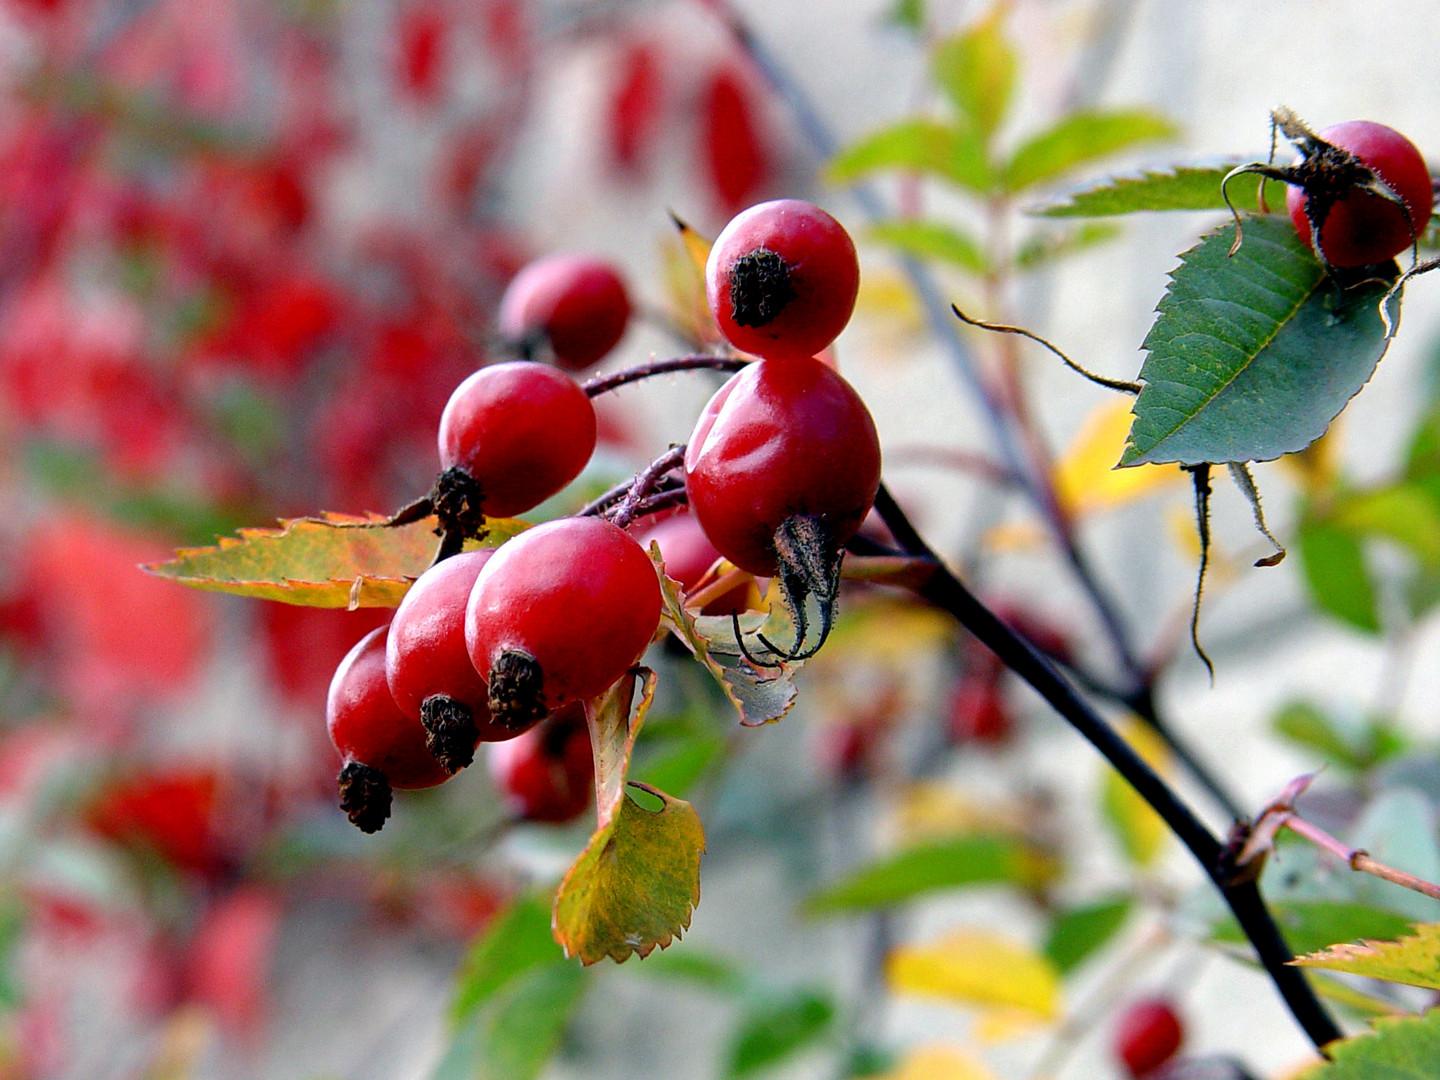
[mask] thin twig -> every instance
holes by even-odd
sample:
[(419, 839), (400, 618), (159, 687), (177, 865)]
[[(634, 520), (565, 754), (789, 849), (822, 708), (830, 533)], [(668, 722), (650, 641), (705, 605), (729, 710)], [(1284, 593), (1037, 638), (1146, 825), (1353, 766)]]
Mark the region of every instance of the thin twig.
[(753, 362), (733, 356), (721, 356), (706, 354), (692, 354), (684, 356), (649, 362), (606, 375), (596, 376), (581, 385), (587, 396), (592, 398), (622, 386), (655, 376), (683, 371), (704, 370), (737, 371)]
[(1094, 383), (1103, 387), (1132, 395), (1139, 395), (1142, 389), (1141, 383), (1105, 377), (1092, 372), (1075, 362), (1065, 353), (1046, 339), (1022, 327), (979, 320), (966, 315), (957, 305), (952, 304), (951, 309), (959, 320), (969, 325), (989, 331), (1020, 336), (1039, 344), (1056, 356), (1069, 368)]
[(635, 477), (627, 492), (609, 518), (618, 527), (624, 529), (635, 519), (640, 504), (655, 493), (657, 483), (668, 473), (680, 466), (685, 456), (686, 448), (683, 443), (671, 447), (668, 451), (658, 457)]

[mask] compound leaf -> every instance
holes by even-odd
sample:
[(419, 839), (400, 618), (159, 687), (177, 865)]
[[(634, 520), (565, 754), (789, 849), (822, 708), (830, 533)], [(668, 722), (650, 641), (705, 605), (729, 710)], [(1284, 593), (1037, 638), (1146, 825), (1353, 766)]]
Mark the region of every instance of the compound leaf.
[(1428, 1080), (1440, 1074), (1440, 1009), (1433, 1009), (1425, 1015), (1377, 1019), (1374, 1023), (1375, 1032), (1330, 1042), (1325, 1049), (1332, 1059), (1302, 1074), (1301, 1080)]
[(1414, 926), (1414, 933), (1393, 941), (1367, 940), (1357, 944), (1348, 943), (1336, 944), (1323, 950), (1295, 958), (1293, 964), (1386, 980), (1440, 991), (1440, 924), (1431, 923)]
[(984, 142), (976, 130), (924, 118), (911, 118), (897, 123), (866, 136), (842, 150), (829, 164), (827, 172), (831, 182), (845, 184), (877, 171), (902, 170), (936, 176), (976, 193), (989, 193), (993, 180), (985, 152)]
[[(171, 560), (143, 567), (149, 572), (192, 587), (307, 606), (342, 608), (397, 606), (412, 581), (432, 563), (438, 542), (434, 516), (397, 528), (387, 526), (379, 515), (358, 516), (328, 513), (319, 517), (283, 520), (278, 529), (248, 528), (209, 547), (179, 549)], [(492, 519), (482, 546), (493, 547), (528, 527), (514, 519)]]
[[(1318, 438), (1371, 376), (1387, 345), (1379, 308), (1389, 283), (1374, 278), (1341, 291), (1297, 236), (1286, 218), (1253, 216), (1244, 220), (1244, 244), (1229, 258), (1236, 226), (1229, 224), (1212, 233), (1182, 256), (1144, 346), (1149, 352), (1138, 377), (1145, 384), (1133, 407), (1134, 419), (1120, 466), (1166, 461), (1186, 464), (1263, 461), (1302, 449)], [(1392, 303), (1391, 318), (1398, 321), (1398, 303)]]
[(646, 670), (642, 698), (631, 715), (636, 675), (628, 675), (587, 709), (596, 773), (598, 828), (559, 886), (553, 909), (553, 934), (568, 955), (590, 965), (608, 956), (620, 963), (636, 952), (643, 958), (657, 946), (664, 948), (687, 927), (699, 896), (699, 864), (706, 843), (698, 816), (690, 804), (643, 784), (629, 783), (661, 803), (656, 811), (641, 806), (626, 791), (626, 778), (635, 741), (654, 694), (656, 675)]
[(1001, 883), (1036, 886), (1054, 874), (1054, 861), (1015, 837), (993, 834), (972, 834), (922, 844), (875, 862), (810, 897), (804, 907), (811, 914), (850, 912), (894, 905), (918, 895), (946, 888)]
[[(1093, 185), (1070, 192), (1057, 201), (1037, 205), (1029, 213), (1052, 217), (1092, 217), (1115, 216), (1139, 212), (1226, 210), (1220, 184), (1236, 162), (1211, 165), (1176, 166), (1168, 170), (1146, 170), (1138, 174), (1109, 177)], [(1259, 212), (1259, 184), (1239, 177), (1226, 188), (1232, 204), (1240, 211)], [(1268, 198), (1274, 199), (1278, 190), (1272, 184)]]
[(1104, 111), (1078, 111), (1063, 117), (1049, 128), (1031, 137), (1019, 146), (1003, 170), (1001, 181), (1006, 192), (1017, 193), (1060, 177), (1076, 167), (1146, 143), (1174, 138), (1179, 131), (1169, 119), (1148, 109)]

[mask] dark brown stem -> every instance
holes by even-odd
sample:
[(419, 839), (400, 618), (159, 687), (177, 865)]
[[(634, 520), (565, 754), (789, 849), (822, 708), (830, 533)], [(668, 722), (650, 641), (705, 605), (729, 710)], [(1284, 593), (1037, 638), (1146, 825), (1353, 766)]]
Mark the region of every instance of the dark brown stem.
[(954, 617), (1038, 693), (1113, 765), (1123, 778), (1160, 816), (1191, 853), (1224, 898), (1293, 1016), (1322, 1054), (1325, 1044), (1343, 1036), (1299, 969), (1287, 965), (1294, 957), (1264, 902), (1254, 879), (1234, 880), (1223, 864), (1224, 846), (1165, 781), (1110, 726), (1043, 655), (995, 616), (941, 563), (915, 529), (883, 484), (875, 508), (905, 553), (933, 561), (935, 570), (916, 591), (922, 597)]

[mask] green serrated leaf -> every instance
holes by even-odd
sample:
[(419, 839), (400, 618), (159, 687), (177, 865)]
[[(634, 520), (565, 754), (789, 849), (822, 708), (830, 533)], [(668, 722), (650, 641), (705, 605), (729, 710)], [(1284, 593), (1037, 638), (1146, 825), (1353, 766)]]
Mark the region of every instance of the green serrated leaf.
[(1366, 633), (1376, 634), (1381, 630), (1376, 593), (1360, 542), (1352, 533), (1325, 517), (1308, 514), (1301, 517), (1296, 547), (1311, 598), (1320, 610)]
[[(1134, 419), (1120, 466), (1172, 462), (1188, 465), (1269, 460), (1304, 448), (1317, 439), (1370, 377), (1387, 347), (1378, 307), (1389, 285), (1375, 278), (1340, 292), (1310, 251), (1299, 242), (1287, 218), (1246, 217), (1243, 243), (1232, 259), (1233, 223), (1214, 231), (1183, 255), (1143, 346), (1149, 352), (1139, 375), (1144, 386), (1133, 407)], [(1392, 318), (1398, 321), (1399, 307), (1392, 302)]]
[(1109, 241), (1120, 235), (1120, 228), (1106, 223), (1087, 223), (1077, 228), (1063, 232), (1051, 232), (1030, 239), (1021, 247), (1015, 258), (1015, 268), (1024, 271), (1033, 270), (1070, 255), (1075, 254)]
[(938, 177), (969, 191), (982, 194), (990, 191), (993, 181), (983, 141), (975, 131), (925, 118), (910, 118), (863, 137), (843, 150), (828, 164), (827, 177), (833, 183), (846, 184), (878, 171), (905, 170)]
[(1141, 145), (1174, 138), (1180, 131), (1169, 119), (1148, 109), (1106, 111), (1079, 111), (1063, 117), (1049, 128), (1032, 136), (1021, 144), (1001, 171), (1001, 185), (1005, 191), (1014, 194), (1059, 178), (1077, 167)]
[(1430, 1080), (1440, 1074), (1440, 1010), (1432, 1010), (1420, 1017), (1381, 1018), (1375, 1021), (1373, 1033), (1333, 1041), (1325, 1047), (1331, 1059), (1304, 1073), (1300, 1080)]
[[(317, 607), (396, 607), (412, 581), (432, 563), (437, 545), (434, 517), (397, 527), (387, 527), (379, 515), (356, 516), (330, 513), (317, 518), (283, 520), (279, 529), (245, 529), (211, 547), (180, 549), (170, 561), (145, 566), (144, 570), (194, 588)], [(516, 519), (487, 520), (489, 532), (481, 543), (468, 542), (467, 547), (494, 547), (529, 526)]]
[(491, 999), (500, 989), (529, 970), (554, 961), (561, 956), (551, 934), (551, 916), (549, 898), (528, 894), (520, 897), (490, 923), (485, 932), (471, 947), (456, 978), (454, 997), (450, 1009), (452, 1023), (459, 1023)]
[(1017, 78), (1018, 59), (1004, 32), (1005, 4), (996, 4), (988, 16), (963, 33), (939, 43), (932, 54), (931, 72), (941, 90), (987, 143), (1008, 114)]
[(1393, 941), (1367, 940), (1357, 944), (1347, 943), (1336, 944), (1320, 951), (1297, 957), (1292, 964), (1373, 978), (1436, 990), (1440, 990), (1440, 924), (1428, 923), (1414, 926), (1412, 933)]
[[(712, 676), (738, 712), (742, 726), (758, 726), (778, 720), (792, 708), (797, 692), (792, 679), (804, 662), (786, 662), (775, 668), (759, 667), (745, 657), (735, 639), (734, 627), (729, 617), (694, 616), (685, 606), (682, 587), (662, 573), (663, 614), (668, 626)], [(740, 630), (750, 641), (763, 626), (771, 641), (787, 641), (794, 637), (781, 603), (777, 603), (771, 616), (750, 612), (740, 617)], [(651, 559), (659, 559), (658, 549), (652, 546)]]
[(555, 897), (552, 921), (554, 935), (569, 957), (577, 957), (588, 966), (608, 956), (619, 963), (638, 953), (642, 958), (658, 947), (664, 948), (689, 925), (694, 906), (699, 902), (699, 865), (706, 844), (698, 816), (690, 804), (645, 785), (630, 783), (660, 802), (657, 810), (642, 807), (626, 793), (626, 778), (635, 741), (654, 694), (656, 676), (647, 669), (640, 702), (631, 714), (636, 675), (628, 675), (586, 711), (595, 759), (598, 829), (563, 879)]
[[(1111, 177), (1065, 194), (1057, 201), (1039, 204), (1028, 212), (1036, 215), (1055, 217), (1102, 217), (1144, 212), (1227, 210), (1221, 191), (1222, 180), (1239, 162), (1210, 165), (1179, 165), (1166, 170), (1150, 169), (1139, 173)], [(1231, 202), (1238, 211), (1254, 213), (1260, 210), (1258, 184), (1239, 177), (1227, 187)], [(1273, 183), (1268, 185), (1267, 199), (1273, 206), (1278, 198), (1283, 202), (1283, 192)]]
[(732, 1080), (774, 1065), (816, 1041), (828, 1030), (834, 1020), (835, 1008), (829, 997), (821, 992), (801, 989), (782, 997), (768, 995), (758, 999), (743, 1015), (731, 1042), (727, 1056), (726, 1077)]
[[(1408, 930), (1412, 921), (1404, 915), (1363, 903), (1334, 900), (1289, 899), (1272, 901), (1269, 905), (1273, 916), (1291, 948), (1300, 954), (1324, 948), (1333, 942), (1375, 938), (1392, 938)], [(1212, 929), (1212, 939), (1239, 944), (1249, 943), (1245, 934), (1227, 913)]]
[(990, 834), (972, 834), (922, 844), (883, 859), (808, 897), (803, 910), (812, 915), (845, 913), (894, 905), (923, 894), (947, 888), (1003, 883), (1031, 886), (1041, 884), (1056, 872), (1054, 860), (1014, 837)]
[(874, 225), (869, 232), (869, 238), (912, 256), (949, 262), (974, 275), (981, 276), (988, 272), (988, 261), (981, 243), (954, 227), (939, 222), (908, 220), (895, 220)]
[(1132, 905), (1129, 897), (1121, 896), (1060, 910), (1052, 923), (1043, 950), (1061, 976), (1079, 965), (1083, 960), (1110, 940), (1125, 922)]
[(560, 960), (528, 969), (509, 982), (488, 1004), (469, 1015), (453, 1033), (449, 1047), (432, 1075), (432, 1080), (535, 1080), (553, 1057), (590, 981), (584, 970), (569, 962)]

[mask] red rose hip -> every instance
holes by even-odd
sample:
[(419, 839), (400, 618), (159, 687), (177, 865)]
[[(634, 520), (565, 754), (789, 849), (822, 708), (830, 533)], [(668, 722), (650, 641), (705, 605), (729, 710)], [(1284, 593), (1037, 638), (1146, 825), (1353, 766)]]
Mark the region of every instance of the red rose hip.
[(535, 260), (520, 271), (507, 288), (501, 300), (498, 322), (500, 332), (527, 350), (547, 343), (556, 365), (570, 371), (583, 370), (598, 362), (618, 344), (627, 328), (632, 308), (624, 282), (615, 267), (600, 259), (578, 255), (560, 254)]
[(538, 726), (507, 742), (494, 745), (487, 751), (490, 771), (515, 816), (523, 820), (557, 824), (568, 822), (581, 815), (590, 803), (594, 785), (593, 757), (583, 706), (575, 702), (548, 717)]
[(327, 727), (332, 742), (344, 762), (339, 779), (341, 806), (355, 825), (365, 832), (379, 831), (389, 814), (392, 788), (405, 789), (433, 787), (451, 776), (426, 747), (426, 732), (418, 720), (405, 715), (391, 696), (385, 672), (387, 627), (379, 627), (362, 638), (342, 660), (333, 677), (327, 697)]
[(461, 468), (478, 486), (485, 516), (508, 517), (533, 508), (574, 480), (589, 461), (596, 443), (596, 416), (588, 396), (571, 377), (546, 364), (517, 360), (488, 366), (473, 373), (455, 390), (445, 408), (439, 425), (438, 444), (442, 469)]
[(752, 206), (735, 217), (718, 236), (710, 251), (705, 273), (708, 304), (724, 337), (737, 348), (768, 359), (811, 358), (831, 343), (847, 325), (858, 295), (859, 269), (853, 241), (838, 222), (822, 209), (802, 200), (778, 200)]
[(655, 566), (633, 538), (608, 521), (587, 517), (559, 519), (530, 529), (502, 545), (478, 575), (468, 603), (465, 627), (466, 645), (475, 668), (487, 677), (490, 711), (495, 724), (519, 729), (573, 701), (594, 697), (618, 680), (638, 659), (658, 628), (662, 599)]
[(1329, 264), (1339, 267), (1364, 266), (1388, 261), (1410, 248), (1431, 217), (1433, 198), (1431, 175), (1420, 151), (1403, 135), (1388, 126), (1368, 121), (1350, 121), (1321, 130), (1317, 138), (1351, 154), (1399, 198), (1398, 203), (1357, 185), (1340, 173), (1303, 155), (1292, 168), (1311, 174), (1286, 189), (1287, 210), (1302, 242), (1312, 244), (1312, 216), (1320, 223), (1318, 250)]
[(1115, 1031), (1113, 1045), (1115, 1055), (1132, 1077), (1139, 1078), (1149, 1074), (1175, 1055), (1183, 1042), (1183, 1028), (1179, 1017), (1170, 1003), (1163, 998), (1148, 998), (1133, 1003), (1125, 1010)]

